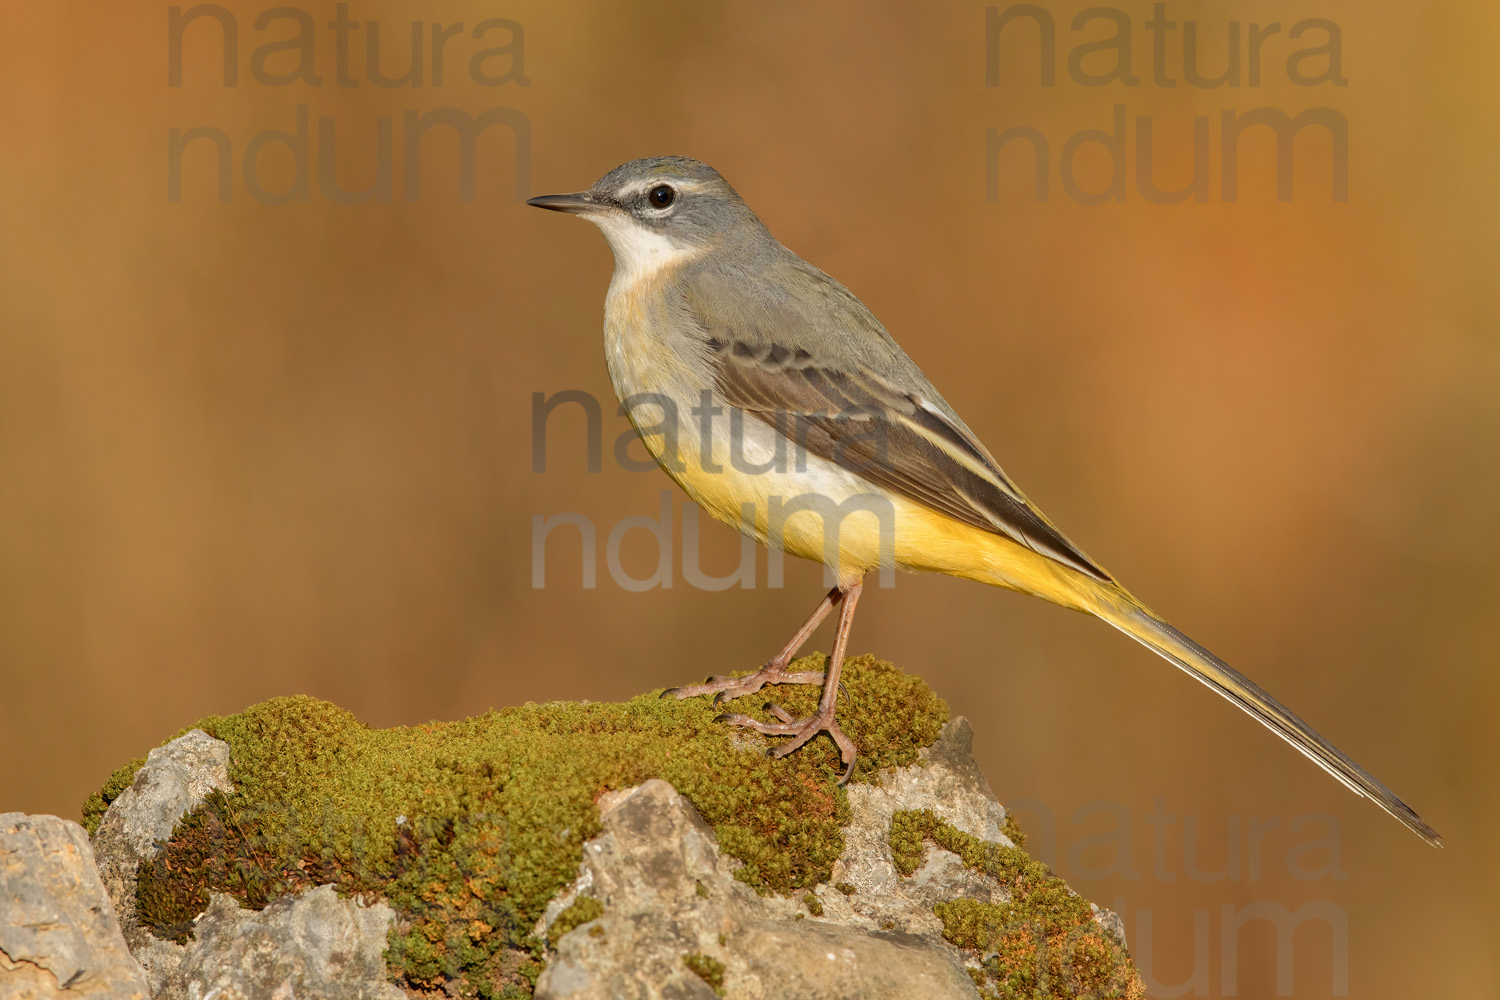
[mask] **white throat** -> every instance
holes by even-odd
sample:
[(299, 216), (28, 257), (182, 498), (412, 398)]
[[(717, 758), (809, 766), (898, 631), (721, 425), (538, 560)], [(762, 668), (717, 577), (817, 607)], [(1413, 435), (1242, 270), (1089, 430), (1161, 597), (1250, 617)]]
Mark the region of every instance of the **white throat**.
[(589, 215), (588, 219), (599, 227), (614, 255), (616, 266), (612, 286), (628, 287), (643, 279), (651, 277), (663, 270), (697, 256), (700, 251), (696, 248), (680, 244), (638, 223), (630, 217), (611, 214)]

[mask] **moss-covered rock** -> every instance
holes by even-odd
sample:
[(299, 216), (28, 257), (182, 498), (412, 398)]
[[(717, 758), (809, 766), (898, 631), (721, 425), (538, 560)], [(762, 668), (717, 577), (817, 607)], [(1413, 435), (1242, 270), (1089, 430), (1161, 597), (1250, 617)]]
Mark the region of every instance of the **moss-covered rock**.
[(90, 794), (83, 804), (82, 811), (82, 825), (91, 837), (95, 834), (102, 819), (110, 804), (122, 794), (132, 783), (137, 773), (146, 764), (146, 758), (142, 756), (134, 759), (114, 772), (101, 789)]
[(1072, 892), (1063, 880), (1019, 848), (983, 840), (961, 831), (929, 810), (906, 810), (893, 814), (889, 843), (896, 870), (909, 877), (921, 866), (928, 841), (957, 854), (968, 867), (997, 880), (1009, 896), (1008, 902), (997, 903), (961, 898), (937, 903), (933, 910), (943, 923), (945, 940), (971, 953), (980, 966), (970, 971), (983, 1000), (1042, 997), (1081, 997), (1138, 999), (1144, 995), (1143, 984), (1122, 944), (1114, 940), (1096, 921), (1091, 903)]
[(595, 898), (586, 896), (579, 898), (561, 912), (548, 929), (549, 938), (558, 939), (579, 926), (596, 919), (604, 912), (603, 904)]
[[(600, 830), (595, 801), (601, 793), (662, 777), (687, 797), (712, 826), (724, 852), (744, 862), (736, 877), (759, 891), (785, 894), (826, 881), (843, 848), (840, 828), (849, 818), (837, 749), (823, 736), (783, 760), (769, 760), (762, 751), (773, 742), (713, 722), (720, 710), (704, 698), (681, 701), (648, 695), (617, 704), (559, 703), (504, 709), (463, 721), (376, 730), (334, 705), (307, 697), (277, 698), (234, 715), (201, 719), (194, 726), (230, 745), (232, 794), (216, 792), (180, 821), (159, 857), (137, 873), (137, 918), (161, 937), (183, 939), (215, 890), (254, 908), (310, 886), (332, 883), (342, 891), (386, 897), (399, 915), (387, 955), (394, 977), (413, 987), (456, 986), (468, 996), (528, 996), (541, 968), (542, 948), (530, 932), (547, 903), (575, 875), (582, 844)], [(861, 753), (857, 782), (882, 769), (909, 765), (939, 736), (948, 708), (925, 684), (870, 656), (847, 661), (840, 722)], [(777, 701), (795, 715), (811, 713), (819, 693), (812, 687), (771, 688), (742, 702)], [(91, 825), (134, 778), (139, 759), (116, 772), (84, 808)], [(821, 670), (821, 655), (800, 660), (795, 669)]]

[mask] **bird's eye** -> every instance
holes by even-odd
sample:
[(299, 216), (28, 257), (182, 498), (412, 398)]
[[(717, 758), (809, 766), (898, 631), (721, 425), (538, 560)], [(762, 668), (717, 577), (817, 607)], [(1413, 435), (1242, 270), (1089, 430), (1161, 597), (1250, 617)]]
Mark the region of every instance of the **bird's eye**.
[(658, 185), (648, 192), (648, 200), (653, 207), (663, 209), (671, 206), (676, 201), (676, 191), (668, 185)]

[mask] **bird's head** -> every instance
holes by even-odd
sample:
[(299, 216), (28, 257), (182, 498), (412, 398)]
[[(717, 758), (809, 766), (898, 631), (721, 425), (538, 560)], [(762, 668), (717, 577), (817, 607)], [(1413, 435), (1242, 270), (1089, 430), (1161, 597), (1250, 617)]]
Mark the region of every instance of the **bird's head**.
[(617, 268), (628, 274), (641, 274), (716, 250), (744, 250), (758, 245), (769, 237), (763, 225), (724, 178), (707, 163), (684, 157), (659, 157), (630, 161), (610, 171), (585, 191), (574, 194), (539, 196), (526, 202), (531, 206), (583, 216), (600, 228), (615, 257)]

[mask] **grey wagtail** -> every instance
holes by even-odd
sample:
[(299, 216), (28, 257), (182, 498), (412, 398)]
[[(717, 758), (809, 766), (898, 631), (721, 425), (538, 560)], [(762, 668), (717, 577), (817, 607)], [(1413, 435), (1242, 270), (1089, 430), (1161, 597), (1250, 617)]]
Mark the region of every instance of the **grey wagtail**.
[[(799, 720), (773, 705), (770, 724), (736, 713), (720, 720), (789, 739), (769, 752), (780, 758), (826, 731), (839, 747), (849, 778), (857, 751), (835, 720), (839, 677), (864, 576), (876, 568), (939, 572), (1029, 594), (1104, 619), (1243, 709), (1360, 796), (1366, 796), (1431, 844), (1441, 845), (1437, 833), (1396, 795), (1262, 689), (1158, 617), (1059, 531), (1019, 490), (975, 435), (864, 305), (842, 285), (783, 247), (718, 172), (702, 162), (676, 156), (626, 162), (580, 193), (532, 198), (529, 205), (579, 215), (600, 227), (616, 261), (605, 304), (605, 351), (609, 375), (624, 410), (654, 459), (703, 510), (761, 542), (827, 565), (838, 582), (776, 656), (749, 677), (720, 677), (665, 693), (683, 697), (714, 693), (716, 703), (756, 692), (767, 684), (821, 684), (821, 699), (813, 715)], [(823, 673), (787, 670), (798, 650), (835, 606), (841, 606), (833, 652)]]

